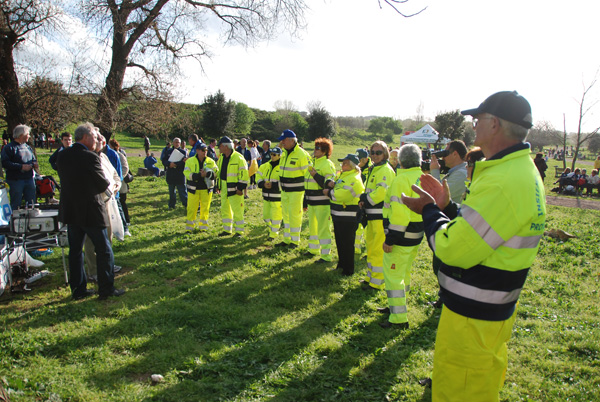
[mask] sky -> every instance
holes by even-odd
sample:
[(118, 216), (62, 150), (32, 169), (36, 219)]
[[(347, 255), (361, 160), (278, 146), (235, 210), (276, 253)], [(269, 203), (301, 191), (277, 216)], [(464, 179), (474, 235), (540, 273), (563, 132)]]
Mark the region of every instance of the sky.
[[(600, 68), (598, 21), (600, 2), (585, 0), (412, 0), (397, 6), (409, 13), (428, 7), (420, 14), (410, 18), (403, 18), (382, 0), (359, 0), (305, 0), (312, 8), (306, 13), (307, 27), (297, 38), (284, 33), (272, 41), (250, 48), (233, 45), (225, 46), (217, 40), (215, 32), (209, 33), (212, 57), (203, 61), (202, 68), (193, 60), (182, 64), (183, 76), (176, 79), (180, 101), (201, 104), (206, 97), (221, 90), (227, 98), (254, 108), (272, 111), (277, 101), (290, 101), (301, 111), (307, 111), (307, 103), (317, 101), (334, 116), (386, 116), (398, 119), (414, 118), (420, 108), (426, 120), (433, 120), (438, 113), (473, 108), (497, 91), (516, 90), (531, 103), (534, 122), (548, 121), (558, 130), (563, 130), (563, 113), (568, 133), (577, 131), (580, 102), (584, 89), (592, 83)], [(106, 70), (110, 59), (110, 47), (91, 40), (90, 25), (69, 17), (63, 25), (70, 32), (67, 39), (40, 38), (41, 46), (25, 44), (19, 58), (38, 68), (59, 71), (64, 82), (71, 81), (73, 60), (83, 63), (95, 63)], [(600, 82), (587, 95), (585, 106), (590, 109), (583, 120), (582, 132), (590, 132), (600, 126)], [(97, 76), (96, 85), (103, 85), (104, 77)], [(207, 31), (199, 29), (201, 36)]]
[[(413, 18), (403, 18), (382, 1), (381, 9), (377, 0), (311, 0), (306, 29), (298, 39), (281, 34), (276, 40), (248, 49), (238, 46), (212, 47), (213, 58), (203, 62), (204, 73), (194, 64), (185, 64), (182, 91), (182, 101), (201, 104), (206, 96), (221, 90), (227, 98), (264, 110), (273, 110), (277, 101), (290, 101), (302, 111), (310, 101), (318, 101), (334, 116), (387, 116), (402, 119), (414, 117), (421, 105), (425, 117), (432, 120), (437, 113), (476, 107), (488, 96), (498, 91), (516, 90), (531, 102), (534, 122), (548, 121), (562, 131), (564, 113), (568, 132), (577, 131), (579, 104), (585, 86), (590, 84), (600, 66), (597, 17), (600, 13), (600, 3), (591, 1), (525, 0), (482, 1), (470, 0), (410, 0), (405, 10), (414, 11), (427, 6), (425, 11)], [(600, 103), (586, 115), (582, 129), (590, 132), (600, 125)], [(587, 95), (588, 107), (600, 99), (600, 82)]]

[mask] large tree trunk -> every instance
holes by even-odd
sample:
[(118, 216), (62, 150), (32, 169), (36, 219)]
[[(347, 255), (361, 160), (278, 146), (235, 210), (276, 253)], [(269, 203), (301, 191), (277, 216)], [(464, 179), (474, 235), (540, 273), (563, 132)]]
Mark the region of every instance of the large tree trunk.
[(109, 140), (115, 127), (116, 116), (119, 105), (123, 97), (122, 87), (126, 69), (127, 60), (127, 56), (120, 59), (113, 55), (113, 60), (103, 89), (97, 102), (96, 117), (96, 124), (100, 129), (101, 133)]
[(26, 114), (22, 99), (20, 94), (18, 78), (14, 68), (13, 50), (16, 38), (14, 42), (9, 35), (6, 37), (0, 37), (0, 94), (3, 98), (6, 115), (5, 119), (8, 125), (7, 132), (12, 135), (12, 132), (15, 126), (26, 123)]

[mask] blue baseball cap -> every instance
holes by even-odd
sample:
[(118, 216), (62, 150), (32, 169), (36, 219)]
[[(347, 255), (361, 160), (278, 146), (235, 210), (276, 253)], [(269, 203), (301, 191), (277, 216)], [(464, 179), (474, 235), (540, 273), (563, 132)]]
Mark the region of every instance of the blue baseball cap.
[(369, 154), (365, 149), (361, 148), (360, 148), (356, 150), (356, 153), (359, 158), (359, 159), (366, 158), (370, 155)]
[(281, 141), (285, 139), (286, 138), (297, 138), (296, 134), (291, 130), (287, 129), (285, 130), (284, 130), (282, 134), (278, 139), (278, 141)]
[(348, 160), (355, 164), (356, 165), (358, 165), (359, 161), (359, 159), (357, 155), (353, 154), (347, 154), (344, 158), (338, 159), (338, 161), (343, 162), (344, 160)]
[(271, 149), (270, 148), (269, 153), (274, 154), (276, 154), (281, 155), (282, 153), (282, 152), (281, 148), (277, 147)]

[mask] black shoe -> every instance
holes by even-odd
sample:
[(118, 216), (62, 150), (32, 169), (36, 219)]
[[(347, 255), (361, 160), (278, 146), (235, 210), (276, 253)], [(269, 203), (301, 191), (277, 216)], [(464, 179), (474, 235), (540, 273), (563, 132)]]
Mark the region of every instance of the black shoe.
[(443, 304), (443, 302), (439, 299), (434, 302), (428, 302), (429, 305), (435, 308), (442, 308)]
[(298, 248), (298, 245), (293, 243), (291, 243), (288, 245), (290, 249), (294, 249)]
[(75, 300), (80, 300), (86, 298), (95, 294), (95, 291), (92, 289), (86, 289), (84, 293), (75, 295), (76, 294), (72, 295), (72, 299)]
[(287, 243), (283, 242), (281, 242), (276, 244), (275, 243), (275, 247), (283, 247), (287, 246)]
[(114, 289), (111, 293), (103, 295), (99, 295), (98, 300), (105, 300), (109, 298), (110, 297), (117, 297), (122, 296), (125, 292), (125, 290), (123, 289)]
[(236, 233), (235, 232), (234, 237), (239, 237), (240, 239), (243, 235), (240, 233)]
[(381, 308), (377, 308), (377, 311), (382, 314), (390, 314), (390, 308), (388, 307), (379, 307)]
[(372, 291), (377, 290), (377, 289), (373, 287), (368, 284), (364, 283), (361, 287), (363, 291)]
[(409, 329), (409, 324), (408, 322), (402, 323), (392, 323), (388, 321), (384, 321), (379, 323), (380, 327), (387, 329), (391, 328), (403, 330), (405, 329)]
[(319, 264), (325, 264), (329, 262), (330, 261), (327, 261), (322, 258), (321, 258), (314, 263)]
[(219, 233), (218, 236), (219, 237), (230, 236), (231, 234), (231, 233), (223, 231), (224, 232)]
[(431, 388), (432, 384), (432, 379), (430, 378), (423, 378), (418, 381), (419, 385), (426, 387)]
[(306, 257), (315, 257), (315, 254), (314, 254), (309, 251), (307, 251), (302, 254), (302, 255)]

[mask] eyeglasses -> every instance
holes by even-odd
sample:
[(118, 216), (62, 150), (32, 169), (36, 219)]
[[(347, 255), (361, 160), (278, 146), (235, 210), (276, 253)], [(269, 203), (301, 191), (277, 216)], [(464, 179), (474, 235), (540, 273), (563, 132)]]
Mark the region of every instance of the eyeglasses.
[(316, 151), (320, 151), (321, 149), (321, 148), (317, 146), (313, 149)]
[(280, 154), (276, 153), (272, 153), (269, 155), (273, 156), (277, 156)]
[(370, 151), (370, 155), (375, 155), (379, 156), (383, 155), (384, 152), (382, 150), (372, 151), (374, 150)]
[(479, 121), (480, 120), (488, 119), (492, 119), (495, 117), (489, 116), (487, 117), (473, 118), (472, 122), (472, 126), (474, 129), (476, 128)]

